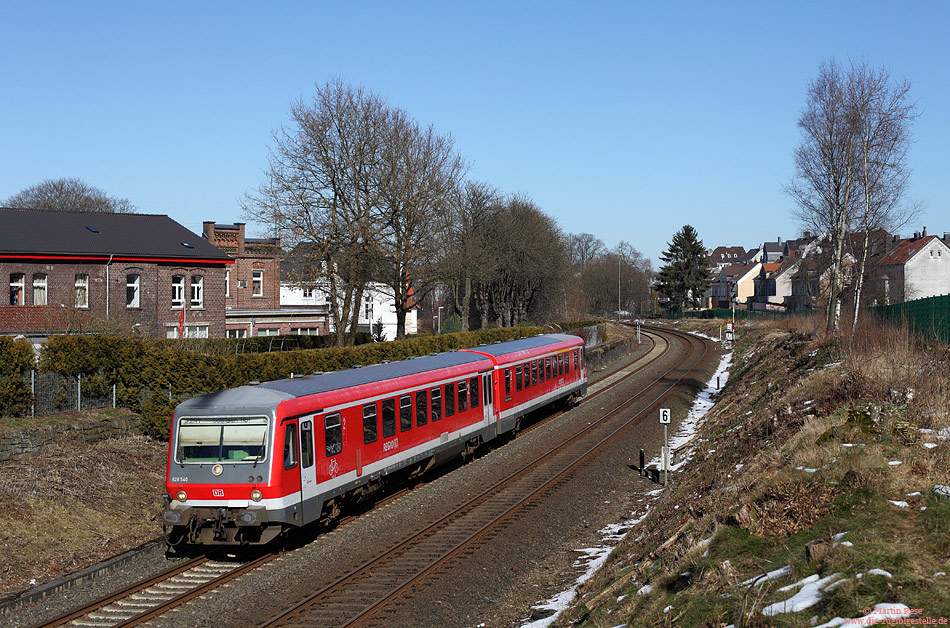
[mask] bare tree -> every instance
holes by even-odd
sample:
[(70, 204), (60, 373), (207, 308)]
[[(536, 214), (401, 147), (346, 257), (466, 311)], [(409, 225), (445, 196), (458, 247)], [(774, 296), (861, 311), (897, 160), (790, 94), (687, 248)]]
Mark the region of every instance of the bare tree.
[[(486, 183), (469, 181), (455, 187), (448, 205), (439, 222), (440, 232), (439, 238), (444, 247), (444, 253), (439, 256), (440, 276), (447, 283), (452, 299), (451, 310), (461, 318), (462, 331), (469, 331), (469, 321), (474, 291), (479, 283), (487, 280), (492, 270), (486, 262), (486, 251), (492, 251), (492, 243), (488, 240), (487, 227), (489, 220), (500, 208), (502, 202), (500, 193)], [(484, 315), (487, 320), (487, 308)]]
[(568, 241), (570, 249), (571, 263), (584, 267), (607, 251), (603, 241), (588, 233), (568, 235)]
[(378, 258), (379, 225), (374, 219), (374, 212), (379, 205), (379, 186), (382, 143), (387, 136), (391, 110), (380, 97), (337, 79), (318, 87), (311, 102), (297, 101), (291, 106), (291, 123), (275, 132), (265, 181), (254, 194), (249, 194), (244, 203), (245, 215), (251, 220), (270, 225), (286, 244), (308, 243), (309, 259), (295, 279), (325, 291), (338, 345), (352, 343), (365, 284), (371, 279)]
[(113, 197), (77, 178), (64, 178), (60, 179), (49, 179), (25, 189), (3, 201), (3, 206), (14, 208), (32, 209), (71, 212), (135, 213), (136, 208), (128, 199)]
[(850, 86), (850, 102), (860, 127), (859, 145), (860, 157), (858, 185), (862, 203), (860, 230), (864, 233), (856, 285), (852, 326), (852, 336), (856, 332), (871, 233), (880, 228), (895, 230), (910, 221), (917, 213), (916, 206), (903, 204), (910, 173), (906, 163), (908, 148), (911, 140), (910, 128), (917, 115), (916, 105), (909, 100), (910, 81), (892, 82), (889, 72), (883, 68), (870, 68), (865, 62), (852, 67)]
[(858, 126), (853, 119), (848, 96), (848, 77), (835, 61), (831, 60), (821, 64), (818, 76), (809, 83), (806, 106), (799, 118), (798, 125), (802, 133), (802, 144), (795, 150), (796, 178), (785, 188), (798, 205), (798, 218), (807, 227), (820, 233), (827, 233), (830, 241), (830, 274), (827, 326), (828, 332), (837, 331), (840, 319), (844, 249), (858, 178)]
[[(451, 194), (458, 187), (465, 168), (463, 161), (455, 151), (452, 137), (438, 135), (431, 126), (423, 129), (402, 110), (392, 110), (387, 125), (387, 133), (382, 148), (379, 187), (379, 220), (381, 227), (379, 240), (382, 280), (390, 289), (394, 298), (397, 321), (396, 339), (405, 337), (405, 316), (425, 292), (433, 288), (441, 245), (438, 235), (439, 217), (446, 213)], [(409, 297), (409, 278), (415, 278), (414, 294)]]

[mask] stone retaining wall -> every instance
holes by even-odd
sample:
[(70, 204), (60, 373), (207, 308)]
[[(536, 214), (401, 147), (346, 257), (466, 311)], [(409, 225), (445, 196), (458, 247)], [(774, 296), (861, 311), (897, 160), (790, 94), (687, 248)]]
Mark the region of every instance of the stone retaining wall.
[(603, 343), (591, 349), (587, 349), (585, 354), (589, 374), (598, 369), (618, 359), (623, 355), (631, 351), (636, 343), (636, 338), (621, 338)]
[(92, 419), (78, 419), (73, 422), (5, 430), (0, 433), (0, 462), (16, 459), (34, 452), (56, 440), (63, 439), (71, 441), (77, 440), (89, 443), (94, 443), (111, 438), (135, 434), (141, 434), (138, 417), (130, 414), (98, 417)]

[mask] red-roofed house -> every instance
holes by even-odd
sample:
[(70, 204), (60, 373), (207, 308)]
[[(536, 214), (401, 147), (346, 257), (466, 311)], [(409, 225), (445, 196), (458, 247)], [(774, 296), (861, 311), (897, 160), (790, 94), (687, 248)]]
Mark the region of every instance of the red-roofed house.
[(894, 303), (918, 299), (950, 293), (950, 247), (947, 242), (933, 235), (927, 237), (925, 229), (922, 235), (902, 241), (878, 262), (880, 287), (887, 303)]

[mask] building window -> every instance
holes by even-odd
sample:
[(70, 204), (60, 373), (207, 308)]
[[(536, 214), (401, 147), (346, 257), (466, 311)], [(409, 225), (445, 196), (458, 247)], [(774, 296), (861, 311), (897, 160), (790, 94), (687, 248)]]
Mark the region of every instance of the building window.
[(199, 308), (203, 307), (203, 276), (191, 276), (191, 308)]
[(316, 336), (320, 335), (319, 328), (292, 328), (291, 333), (295, 335), (303, 335)]
[(48, 295), (47, 291), (48, 287), (48, 275), (41, 273), (33, 274), (33, 305), (39, 305), (37, 306), (47, 305), (48, 301)]
[(179, 308), (184, 306), (184, 291), (185, 277), (182, 275), (174, 275), (172, 279), (172, 308)]
[(257, 336), (279, 336), (279, 329), (275, 328), (267, 329), (269, 328), (259, 328), (257, 332)]
[(77, 274), (75, 277), (75, 307), (80, 308), (89, 308), (89, 278), (87, 274)]
[(24, 273), (14, 273), (10, 275), (10, 296), (9, 305), (24, 305)]
[(303, 291), (303, 297), (308, 299), (313, 298), (313, 292), (314, 292), (312, 288), (304, 288)]
[(230, 269), (228, 268), (225, 275), (225, 298), (231, 298), (230, 287)]
[(245, 338), (247, 335), (247, 331), (244, 327), (239, 329), (230, 329), (226, 330), (226, 338)]
[(265, 272), (261, 269), (256, 269), (252, 271), (252, 296), (257, 297), (263, 297), (263, 274)]
[(136, 274), (127, 274), (127, 308), (140, 308), (140, 275)]

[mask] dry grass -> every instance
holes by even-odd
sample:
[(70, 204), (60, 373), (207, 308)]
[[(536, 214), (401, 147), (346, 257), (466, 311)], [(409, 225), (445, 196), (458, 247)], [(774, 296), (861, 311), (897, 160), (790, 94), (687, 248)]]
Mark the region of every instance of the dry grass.
[(160, 535), (160, 497), (163, 491), (166, 445), (140, 436), (105, 441), (94, 445), (62, 442), (46, 447), (41, 453), (0, 465), (0, 592), (6, 593), (27, 588), (33, 579), (38, 583), (75, 570), (131, 548)]

